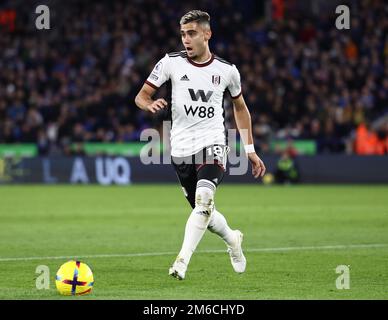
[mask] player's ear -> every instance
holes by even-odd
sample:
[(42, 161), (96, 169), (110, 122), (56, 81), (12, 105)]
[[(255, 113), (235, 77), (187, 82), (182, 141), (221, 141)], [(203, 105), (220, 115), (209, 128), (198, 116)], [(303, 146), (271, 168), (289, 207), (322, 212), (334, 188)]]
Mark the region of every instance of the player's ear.
[(212, 33), (210, 29), (206, 29), (204, 33), (205, 33), (205, 39), (206, 41), (210, 40), (210, 39), (212, 35)]

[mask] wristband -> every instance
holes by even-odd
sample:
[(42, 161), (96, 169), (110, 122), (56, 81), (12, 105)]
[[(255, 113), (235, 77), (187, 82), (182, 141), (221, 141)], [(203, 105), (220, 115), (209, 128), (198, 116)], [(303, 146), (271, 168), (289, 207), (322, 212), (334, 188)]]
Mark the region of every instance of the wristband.
[(250, 153), (254, 153), (255, 151), (254, 145), (252, 144), (248, 144), (250, 145), (244, 145), (244, 147), (246, 154)]

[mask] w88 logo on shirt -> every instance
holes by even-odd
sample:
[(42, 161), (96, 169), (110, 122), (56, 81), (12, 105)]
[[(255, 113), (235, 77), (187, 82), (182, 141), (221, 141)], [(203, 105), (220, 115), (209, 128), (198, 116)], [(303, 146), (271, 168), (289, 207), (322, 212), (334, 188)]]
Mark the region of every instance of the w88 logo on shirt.
[(206, 108), (205, 106), (197, 106), (193, 107), (192, 105), (188, 106), (184, 105), (184, 108), (187, 116), (191, 116), (195, 117), (196, 115), (200, 118), (210, 118), (214, 117), (214, 107), (210, 107)]
[[(194, 105), (187, 106), (185, 103), (184, 108), (187, 116), (193, 116), (193, 117), (197, 116), (200, 118), (210, 118), (214, 117), (214, 107), (210, 106), (211, 107), (199, 106), (192, 106)], [(188, 90), (192, 101), (196, 102), (200, 99), (203, 103), (208, 103), (210, 99), (213, 94), (213, 91), (207, 91), (205, 94), (205, 91), (200, 89), (196, 91), (193, 89), (189, 88)]]

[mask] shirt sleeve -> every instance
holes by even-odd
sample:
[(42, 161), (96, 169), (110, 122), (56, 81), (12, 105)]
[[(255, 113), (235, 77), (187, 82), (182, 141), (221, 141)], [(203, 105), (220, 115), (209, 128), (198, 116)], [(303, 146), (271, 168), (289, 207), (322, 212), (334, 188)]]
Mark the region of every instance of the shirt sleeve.
[(230, 77), (229, 83), (227, 87), (230, 93), (232, 98), (234, 99), (238, 98), (241, 94), (242, 92), (241, 85), (241, 81), (240, 74), (238, 70), (235, 65), (233, 65)]
[(156, 89), (158, 88), (164, 83), (170, 79), (169, 57), (168, 57), (167, 53), (155, 66), (154, 68), (145, 82), (152, 87)]

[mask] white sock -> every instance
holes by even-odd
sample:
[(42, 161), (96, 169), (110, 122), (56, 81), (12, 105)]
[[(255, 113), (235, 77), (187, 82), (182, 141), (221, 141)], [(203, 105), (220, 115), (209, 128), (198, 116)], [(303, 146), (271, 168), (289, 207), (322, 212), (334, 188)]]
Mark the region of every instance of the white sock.
[(198, 208), (194, 208), (191, 214), (186, 223), (184, 239), (181, 250), (178, 256), (183, 259), (186, 265), (188, 265), (190, 261), (191, 257), (195, 250), (198, 244), (202, 238), (207, 228), (208, 224), (210, 220), (209, 216), (205, 216)]
[(196, 205), (186, 223), (184, 239), (181, 250), (178, 255), (179, 258), (183, 258), (186, 265), (188, 265), (192, 255), (203, 236), (207, 228), (213, 212), (214, 204), (214, 194), (216, 187), (212, 182), (202, 179), (197, 182), (196, 197)]
[(228, 244), (229, 244), (233, 243), (234, 239), (234, 235), (233, 230), (229, 227), (225, 218), (220, 212), (215, 209), (214, 209), (209, 223), (208, 225), (208, 229), (219, 236)]

